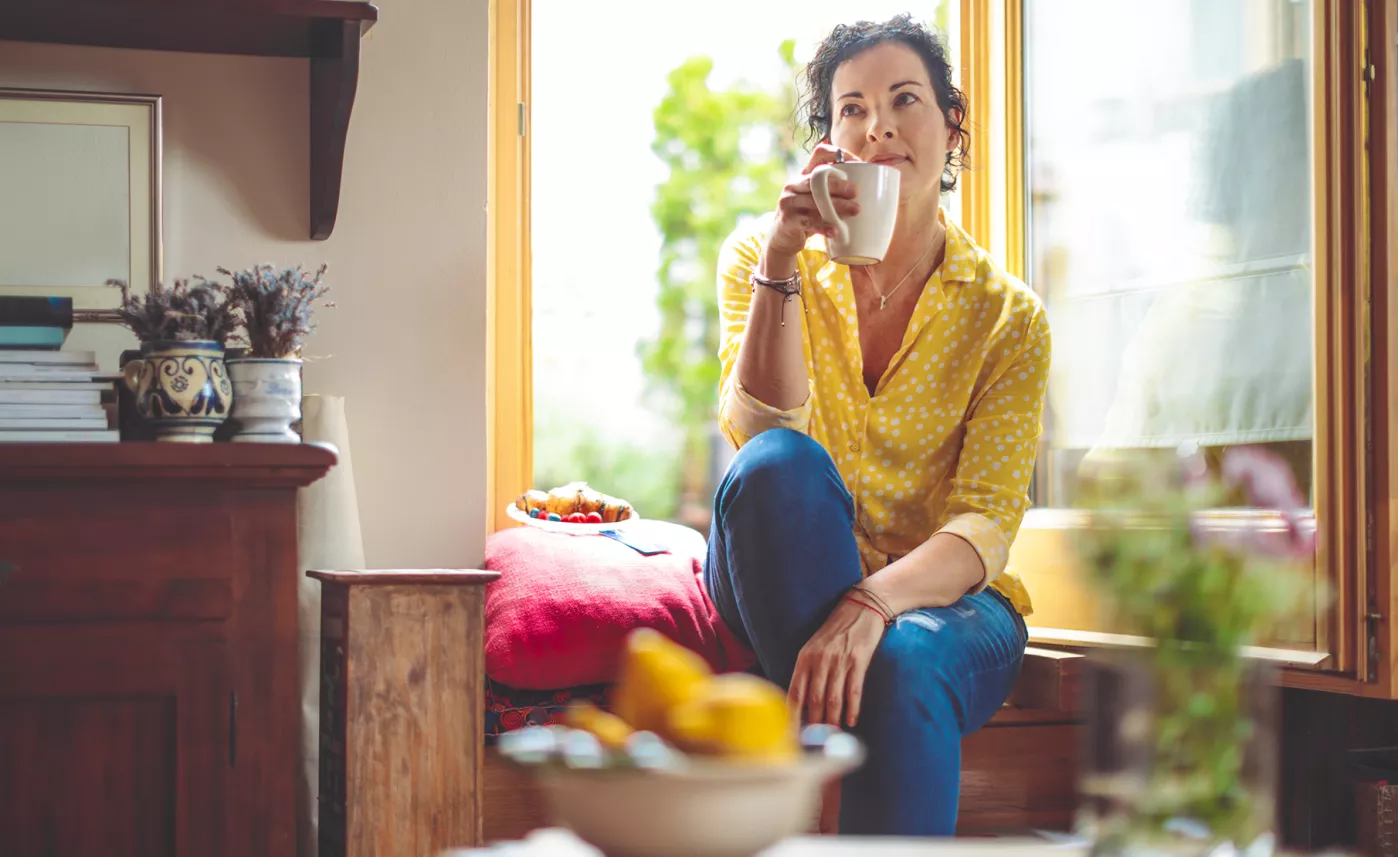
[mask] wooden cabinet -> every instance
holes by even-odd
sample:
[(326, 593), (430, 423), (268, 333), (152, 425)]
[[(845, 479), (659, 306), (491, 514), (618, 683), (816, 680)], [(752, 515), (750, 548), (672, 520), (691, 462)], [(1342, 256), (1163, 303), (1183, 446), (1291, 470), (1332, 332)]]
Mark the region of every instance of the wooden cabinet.
[(296, 852), (296, 784), (299, 750), (296, 489), (321, 477), (336, 459), (328, 447), (244, 444), (196, 445), (130, 443), (105, 445), (0, 445), (0, 854), (24, 857), (198, 855), (202, 857), (289, 857)]

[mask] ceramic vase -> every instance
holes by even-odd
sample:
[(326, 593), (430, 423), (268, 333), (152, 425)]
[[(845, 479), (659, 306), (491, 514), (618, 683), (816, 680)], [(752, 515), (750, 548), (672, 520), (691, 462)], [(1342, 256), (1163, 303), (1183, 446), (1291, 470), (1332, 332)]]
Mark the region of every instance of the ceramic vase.
[(1214, 857), (1225, 854), (1246, 857), (1272, 857), (1277, 847), (1275, 811), (1279, 778), (1279, 700), (1274, 669), (1267, 664), (1238, 657), (1207, 660), (1187, 654), (1174, 662), (1127, 652), (1094, 652), (1084, 666), (1082, 700), (1087, 722), (1079, 787), (1078, 833), (1091, 843), (1092, 857)]
[(124, 382), (134, 395), (137, 411), (150, 427), (158, 442), (212, 443), (214, 430), (227, 419), (233, 391), (226, 372), (223, 344), (212, 341), (150, 341), (141, 344), (141, 357), (130, 361), (123, 367)]
[(294, 358), (235, 358), (228, 361), (228, 372), (233, 384), (234, 402), (231, 418), (237, 425), (231, 440), (235, 442), (280, 443), (301, 443), (301, 437), (290, 427), (301, 419), (302, 387), (301, 375), (302, 360)]

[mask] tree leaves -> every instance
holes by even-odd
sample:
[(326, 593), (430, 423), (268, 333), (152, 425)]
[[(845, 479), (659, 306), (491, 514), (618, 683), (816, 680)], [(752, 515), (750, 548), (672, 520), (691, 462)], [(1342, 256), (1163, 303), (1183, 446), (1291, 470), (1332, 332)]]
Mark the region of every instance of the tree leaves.
[(799, 156), (792, 121), (796, 103), (794, 41), (787, 40), (778, 48), (790, 81), (768, 89), (741, 82), (723, 90), (713, 90), (708, 82), (714, 66), (708, 56), (687, 59), (668, 74), (669, 91), (652, 113), (656, 135), (651, 148), (670, 169), (669, 177), (657, 188), (651, 215), (662, 235), (657, 302), (661, 321), (657, 335), (640, 343), (639, 351), (650, 387), (662, 395), (661, 407), (677, 422), (686, 438), (687, 455), (708, 457), (705, 439), (716, 418), (719, 332), (716, 286), (718, 253), (723, 242), (742, 218), (771, 211)]

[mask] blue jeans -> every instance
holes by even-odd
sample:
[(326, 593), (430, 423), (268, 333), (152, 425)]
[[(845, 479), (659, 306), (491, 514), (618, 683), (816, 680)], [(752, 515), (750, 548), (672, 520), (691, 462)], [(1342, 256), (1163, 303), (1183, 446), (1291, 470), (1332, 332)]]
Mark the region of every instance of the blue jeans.
[[(958, 804), (962, 738), (984, 725), (1004, 703), (1020, 670), (1027, 639), (1024, 621), (1003, 596), (988, 588), (947, 607), (918, 609), (900, 615), (879, 644), (868, 670), (859, 720), (853, 730), (867, 746), (867, 761), (842, 783), (840, 833), (946, 837), (954, 833)], [(844, 591), (862, 578), (861, 561), (853, 534), (854, 504), (826, 450), (809, 437), (785, 428), (762, 432), (738, 452), (716, 493), (714, 516), (704, 576), (706, 590), (726, 623), (756, 654), (763, 675), (787, 688), (799, 651), (827, 617)]]

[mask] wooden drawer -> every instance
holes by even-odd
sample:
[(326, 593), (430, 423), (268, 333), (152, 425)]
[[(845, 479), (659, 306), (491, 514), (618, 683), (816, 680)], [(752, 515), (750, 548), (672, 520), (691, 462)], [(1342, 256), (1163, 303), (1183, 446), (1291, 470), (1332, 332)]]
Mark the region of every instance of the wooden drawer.
[(118, 486), (73, 489), (0, 491), (0, 624), (64, 621), (166, 619), (215, 620), (228, 618), (233, 612), (236, 568), (246, 559), (235, 539), (230, 505), (238, 502), (226, 493), (194, 486), (173, 488), (155, 495)]

